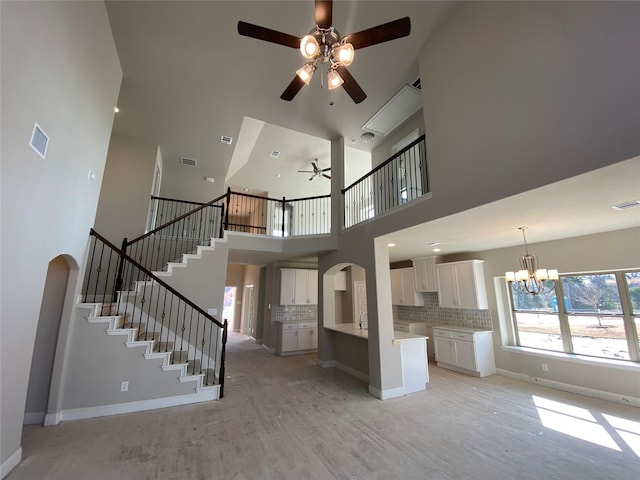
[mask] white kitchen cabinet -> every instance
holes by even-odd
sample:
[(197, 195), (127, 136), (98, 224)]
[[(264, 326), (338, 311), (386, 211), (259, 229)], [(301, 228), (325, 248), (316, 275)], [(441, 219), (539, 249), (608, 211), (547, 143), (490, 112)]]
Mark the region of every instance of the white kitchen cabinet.
[(496, 373), (491, 331), (477, 331), (472, 329), (460, 327), (445, 327), (439, 326), (433, 328), (435, 351), (435, 356), (438, 366), (482, 377)]
[(289, 352), (297, 350), (298, 343), (298, 339), (297, 324), (293, 323), (291, 324), (282, 324), (281, 331), (281, 345), (280, 352)]
[(276, 322), (277, 330), (276, 353), (280, 355), (287, 355), (297, 353), (306, 353), (311, 350), (316, 350), (318, 342), (317, 337), (317, 322), (299, 322), (290, 323)]
[(280, 294), (280, 305), (308, 305), (317, 304), (318, 298), (318, 275), (317, 270), (301, 269), (289, 269), (283, 268), (281, 271)]
[(394, 331), (399, 331), (413, 334), (418, 335), (427, 336), (427, 326), (425, 322), (420, 322), (394, 321)]
[(423, 306), (424, 304), (422, 293), (415, 291), (414, 282), (413, 268), (409, 267), (407, 268), (393, 269), (390, 271), (391, 283), (392, 303), (393, 305), (416, 306)]
[(412, 258), (415, 288), (419, 292), (438, 292), (438, 285), (436, 269), (436, 265), (441, 258), (437, 256), (431, 256), (429, 257), (425, 257), (413, 259)]
[(486, 309), (488, 308), (482, 260), (471, 260), (466, 261), (436, 264), (436, 269), (438, 280), (438, 295), (440, 307), (475, 309)]
[(313, 350), (317, 349), (318, 340), (317, 337), (317, 322), (312, 323), (310, 322), (306, 322), (304, 323), (298, 323), (298, 340), (297, 349), (301, 351), (308, 350)]

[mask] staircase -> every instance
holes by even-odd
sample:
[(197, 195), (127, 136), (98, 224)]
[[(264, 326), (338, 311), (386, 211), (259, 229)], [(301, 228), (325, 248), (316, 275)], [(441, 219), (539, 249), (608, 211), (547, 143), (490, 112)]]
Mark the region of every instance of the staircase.
[[(152, 272), (91, 229), (91, 244), (83, 290), (82, 300), (77, 307), (89, 310), (86, 317), (89, 324), (102, 325), (108, 337), (124, 337), (122, 344), (128, 349), (140, 349), (142, 358), (150, 361), (148, 366), (137, 365), (130, 371), (145, 372), (151, 376), (157, 376), (158, 365), (162, 372), (170, 372), (194, 394), (193, 401), (214, 400), (223, 398), (225, 349), (227, 330), (227, 323), (221, 323), (180, 293), (170, 282), (174, 272), (214, 250), (214, 246), (198, 246), (195, 254), (184, 254), (182, 263), (174, 262), (169, 265), (166, 272)], [(127, 376), (121, 370), (110, 376)], [(170, 397), (175, 400), (176, 394), (173, 390)], [(176, 400), (176, 404), (192, 402)]]

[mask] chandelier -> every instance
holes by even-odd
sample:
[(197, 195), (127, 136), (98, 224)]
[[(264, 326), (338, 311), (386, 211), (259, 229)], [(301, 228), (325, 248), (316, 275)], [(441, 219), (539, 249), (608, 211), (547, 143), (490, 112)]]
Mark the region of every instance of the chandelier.
[(557, 269), (542, 269), (538, 268), (538, 260), (536, 256), (529, 253), (525, 234), (526, 226), (518, 227), (522, 232), (525, 248), (525, 255), (520, 258), (520, 262), (521, 270), (514, 272), (505, 272), (506, 280), (511, 283), (514, 290), (533, 295), (539, 295), (554, 289), (555, 281), (559, 278)]
[(300, 79), (307, 85), (308, 85), (319, 63), (328, 65), (327, 80), (328, 89), (332, 90), (342, 85), (344, 80), (337, 70), (340, 66), (349, 66), (352, 62), (354, 58), (354, 48), (352, 44), (342, 40), (339, 34), (333, 27), (325, 28), (318, 27), (302, 38), (300, 44), (300, 50), (304, 58), (311, 60), (296, 72)]

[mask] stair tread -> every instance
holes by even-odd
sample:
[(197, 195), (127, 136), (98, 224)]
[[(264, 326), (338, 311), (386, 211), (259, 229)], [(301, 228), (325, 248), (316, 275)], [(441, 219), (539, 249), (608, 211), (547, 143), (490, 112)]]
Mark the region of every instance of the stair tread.
[(137, 336), (136, 340), (141, 341), (152, 341), (156, 342), (158, 341), (160, 337), (160, 333), (154, 332), (142, 332)]
[(188, 353), (185, 351), (174, 351), (172, 354), (172, 363), (175, 364), (180, 364), (187, 363), (188, 361)]
[(155, 352), (172, 352), (173, 350), (173, 342), (157, 342), (153, 350)]

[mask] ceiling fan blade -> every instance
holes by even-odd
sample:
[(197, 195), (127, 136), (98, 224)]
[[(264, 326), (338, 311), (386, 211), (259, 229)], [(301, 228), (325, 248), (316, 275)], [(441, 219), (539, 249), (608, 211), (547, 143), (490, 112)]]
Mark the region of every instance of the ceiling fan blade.
[(291, 101), (305, 84), (303, 80), (296, 74), (294, 78), (290, 83), (280, 97), (282, 99), (287, 101)]
[(324, 177), (328, 179), (332, 179), (331, 178), (329, 175), (323, 174), (322, 173), (323, 177)]
[(359, 49), (407, 36), (411, 33), (411, 24), (409, 16), (387, 23), (345, 36), (344, 41), (351, 43), (354, 49)]
[(349, 72), (343, 65), (336, 66), (336, 70), (342, 78), (344, 82), (342, 86), (352, 99), (356, 105), (360, 103), (368, 97), (357, 82)]
[(309, 179), (309, 181), (312, 181), (315, 177), (315, 175), (312, 175)]
[(331, 170), (331, 167), (327, 167), (329, 168), (325, 168), (321, 170), (323, 172)]
[(248, 23), (243, 21), (239, 21), (237, 26), (238, 32), (241, 35), (293, 48), (298, 49), (300, 46), (301, 39), (298, 37), (260, 26)]
[(298, 173), (314, 173), (316, 172), (303, 170), (298, 170)]
[(319, 28), (324, 29), (329, 29), (332, 25), (332, 0), (315, 0), (315, 18), (316, 24)]

